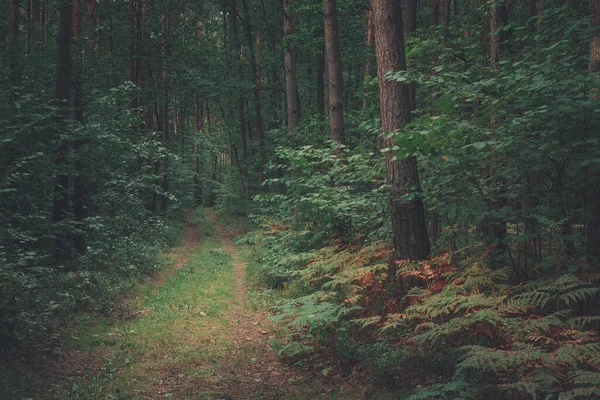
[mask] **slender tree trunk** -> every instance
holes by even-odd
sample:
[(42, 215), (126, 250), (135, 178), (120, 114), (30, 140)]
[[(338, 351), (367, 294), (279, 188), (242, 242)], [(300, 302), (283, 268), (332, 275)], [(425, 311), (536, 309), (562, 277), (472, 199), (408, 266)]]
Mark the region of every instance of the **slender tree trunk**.
[[(591, 195), (588, 201), (588, 214), (591, 216), (586, 225), (587, 235), (586, 249), (588, 259), (596, 265), (600, 265), (600, 182), (595, 175), (589, 191)], [(590, 10), (591, 16), (592, 36), (590, 48), (590, 62), (588, 68), (590, 72), (596, 73), (600, 72), (600, 0), (590, 0)]]
[(256, 117), (256, 130), (259, 143), (260, 158), (259, 171), (259, 180), (262, 184), (263, 179), (264, 167), (266, 163), (266, 148), (264, 126), (262, 115), (262, 109), (260, 88), (261, 88), (260, 76), (258, 70), (258, 66), (254, 43), (252, 39), (252, 32), (250, 23), (250, 19), (248, 7), (246, 0), (242, 0), (244, 16), (243, 22), (245, 33), (249, 48), (249, 54), (252, 73), (255, 85), (254, 86), (254, 98)]
[(31, 40), (34, 45), (39, 45), (40, 37), (40, 17), (41, 15), (40, 0), (31, 0), (31, 22), (30, 20), (31, 28)]
[(492, 5), (490, 13), (490, 63), (497, 74), (500, 70), (501, 44), (508, 37), (504, 31), (498, 31), (507, 24), (507, 15), (505, 7), (501, 0), (497, 0), (498, 2)]
[(527, 22), (527, 27), (529, 31), (531, 31), (535, 30), (535, 21), (534, 17), (536, 16), (536, 0), (528, 0), (528, 16), (529, 18)]
[(440, 0), (429, 0), (430, 20), (430, 24), (433, 26), (438, 26), (440, 21), (439, 16), (440, 4)]
[(79, 122), (83, 123), (83, 69), (83, 18), (83, 9), (82, 0), (73, 0), (73, 56), (74, 62), (73, 75), (74, 119)]
[(322, 48), (317, 55), (316, 89), (317, 105), (317, 111), (321, 119), (324, 119), (326, 114), (325, 101), (325, 61), (324, 48)]
[[(128, 69), (129, 75), (129, 81), (133, 83), (137, 83), (137, 60), (136, 41), (135, 26), (136, 0), (129, 0), (128, 17), (128, 27), (129, 45), (128, 43), (129, 57)], [(134, 95), (131, 99), (130, 108), (133, 109), (137, 108), (137, 97)]]
[[(371, 63), (371, 58), (373, 42), (374, 33), (373, 24), (373, 15), (372, 10), (365, 10), (366, 30), (365, 39), (365, 43), (368, 53), (365, 64), (364, 69), (363, 77), (363, 81), (366, 81), (371, 75), (372, 66)], [(368, 108), (369, 104), (368, 99), (366, 93), (363, 96), (363, 100), (362, 109), (364, 110)]]
[(292, 0), (283, 0), (284, 32), (284, 41), (286, 49), (284, 57), (285, 65), (286, 91), (288, 125), (288, 129), (292, 129), (298, 126), (301, 116), (300, 104), (297, 81), (296, 72), (297, 59), (296, 55), (295, 46), (291, 43), (289, 43), (290, 39), (293, 41), (294, 27), (294, 18), (288, 11)]
[(343, 82), (338, 30), (336, 0), (324, 0), (324, 21), (325, 43), (327, 58), (328, 81), (329, 103), (329, 115), (331, 134), (331, 139), (339, 143), (344, 143), (345, 139), (344, 113), (343, 104)]
[[(406, 64), (400, 2), (393, 0), (370, 0), (374, 15), (375, 32), (382, 128), (384, 133), (394, 132), (405, 126), (410, 120), (409, 90), (406, 84), (387, 80), (386, 72), (406, 69)], [(416, 157), (408, 157), (402, 160), (396, 160), (392, 150), (385, 153), (387, 176), (390, 194), (390, 207), (395, 258), (399, 260), (419, 260), (428, 256), (430, 249), (423, 203), (418, 194), (420, 187)], [(380, 136), (379, 145), (380, 149), (393, 147), (393, 139)], [(395, 278), (396, 267), (393, 263), (389, 274)]]
[(25, 24), (26, 28), (25, 33), (25, 44), (27, 48), (28, 52), (31, 42), (32, 29), (31, 16), (31, 0), (26, 0), (25, 13)]
[[(200, 161), (199, 150), (198, 137), (196, 137), (194, 145), (194, 189), (196, 202), (199, 203), (201, 199), (200, 169)], [(196, 136), (202, 135), (204, 128), (204, 117), (203, 106), (198, 94), (196, 95), (195, 102), (195, 120)]]
[(11, 16), (11, 26), (10, 45), (11, 57), (10, 64), (11, 76), (11, 80), (16, 86), (18, 83), (18, 77), (15, 73), (17, 69), (17, 58), (20, 51), (19, 48), (20, 24), (20, 0), (11, 0), (10, 6)]
[(98, 4), (97, 0), (87, 0), (87, 32), (88, 38), (87, 47), (86, 51), (90, 57), (95, 58), (96, 52), (96, 46), (98, 39), (99, 20), (97, 16), (96, 9)]
[[(58, 55), (56, 67), (56, 90), (58, 137), (68, 134), (68, 127), (70, 115), (69, 108), (71, 75), (72, 71), (71, 46), (73, 29), (72, 22), (72, 16), (73, 6), (71, 1), (62, 1), (59, 6), (58, 37)], [(53, 204), (53, 222), (60, 222), (65, 220), (69, 211), (69, 176), (67, 172), (68, 157), (70, 145), (68, 141), (60, 138), (55, 161), (58, 172), (55, 181)], [(63, 233), (58, 233), (56, 239), (56, 258), (61, 259), (71, 258), (71, 245), (67, 236)]]
[(49, 1), (51, 0), (45, 0), (43, 26), (44, 24), (44, 47), (47, 48), (48, 42), (48, 35), (49, 15)]
[[(74, 120), (83, 125), (84, 119), (83, 88), (83, 57), (84, 53), (83, 20), (83, 7), (82, 0), (73, 0), (73, 55), (74, 63), (72, 84), (73, 88)], [(84, 146), (84, 140), (80, 138), (76, 138), (74, 145), (76, 159), (75, 166), (75, 175), (73, 181), (73, 206), (75, 221), (82, 224), (87, 216), (87, 209), (85, 203), (85, 193), (82, 160), (83, 155), (81, 153)], [(74, 238), (75, 251), (79, 254), (85, 253), (85, 236), (81, 233), (77, 233)]]
[[(161, 119), (162, 123), (161, 130), (161, 138), (164, 143), (169, 143), (169, 128), (168, 105), (169, 100), (168, 85), (168, 75), (167, 58), (169, 54), (169, 9), (167, 11), (163, 12), (161, 17), (162, 21), (162, 38), (161, 42), (162, 70), (161, 74), (162, 86), (162, 90)], [(163, 193), (161, 197), (161, 211), (166, 212), (167, 208), (168, 176), (167, 178), (168, 159), (165, 156), (162, 163), (161, 180), (161, 186)]]

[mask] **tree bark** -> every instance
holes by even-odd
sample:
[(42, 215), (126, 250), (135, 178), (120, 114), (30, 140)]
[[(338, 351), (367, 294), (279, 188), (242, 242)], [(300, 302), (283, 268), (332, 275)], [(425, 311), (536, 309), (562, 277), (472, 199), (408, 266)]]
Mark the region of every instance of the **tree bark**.
[(329, 115), (331, 134), (331, 139), (339, 143), (344, 143), (345, 139), (344, 113), (343, 102), (343, 83), (341, 59), (339, 44), (338, 26), (337, 19), (336, 0), (324, 0), (324, 21), (325, 43), (327, 58), (328, 81), (329, 103)]
[[(371, 71), (372, 67), (371, 62), (372, 46), (374, 33), (373, 26), (373, 17), (372, 10), (365, 10), (366, 29), (365, 38), (365, 43), (368, 53), (364, 67), (363, 80), (364, 81), (371, 76)], [(363, 100), (362, 109), (364, 110), (368, 108), (369, 104), (368, 99), (366, 93), (363, 96)]]
[(431, 26), (438, 26), (440, 21), (439, 18), (440, 0), (429, 0), (430, 22)]
[[(244, 188), (244, 193), (247, 199), (249, 196), (249, 188), (247, 162), (247, 130), (245, 99), (241, 94), (238, 98), (238, 117), (240, 130), (241, 148), (242, 155), (241, 156), (240, 170)], [(237, 72), (238, 78), (241, 83), (244, 79), (243, 75), (243, 48), (239, 36), (237, 20), (236, 15), (238, 14), (237, 9), (237, 1), (233, 0), (231, 3), (233, 19), (232, 24), (233, 46), (234, 44), (237, 54)]]
[[(137, 83), (137, 59), (135, 27), (136, 0), (129, 0), (128, 15), (128, 32), (129, 40), (128, 49), (129, 53), (128, 66), (128, 73), (129, 81), (133, 83)], [(133, 109), (137, 108), (137, 97), (133, 96), (131, 99), (130, 108)], [(164, 17), (163, 19), (163, 25), (164, 23)]]
[[(375, 37), (377, 59), (382, 129), (384, 133), (393, 132), (403, 128), (410, 120), (409, 92), (406, 84), (387, 80), (386, 72), (406, 69), (406, 64), (400, 2), (393, 0), (371, 0), (371, 5), (374, 13)], [(389, 151), (385, 153), (386, 167), (386, 179), (389, 186), (394, 252), (396, 260), (419, 260), (429, 256), (430, 249), (423, 203), (418, 194), (420, 187), (416, 157), (408, 157), (402, 160), (395, 160), (393, 152)], [(379, 149), (394, 147), (393, 139), (380, 136)], [(394, 277), (396, 270), (394, 263), (389, 273)]]
[[(167, 59), (169, 52), (168, 48), (169, 40), (169, 8), (161, 15), (162, 23), (162, 38), (161, 43), (162, 69), (161, 75), (162, 87), (161, 122), (161, 138), (164, 143), (168, 143), (169, 139), (169, 128), (168, 105), (169, 92), (168, 91), (168, 74)], [(161, 179), (161, 186), (163, 193), (161, 196), (161, 211), (166, 213), (167, 209), (168, 176), (167, 178), (168, 159), (164, 156), (162, 164)]]
[(292, 0), (283, 0), (284, 33), (285, 53), (284, 57), (285, 67), (286, 91), (288, 125), (288, 129), (292, 129), (298, 126), (301, 116), (300, 104), (297, 81), (296, 70), (297, 60), (295, 46), (289, 42), (291, 37), (293, 42), (294, 26), (294, 18), (289, 11), (290, 4)]
[(324, 48), (322, 47), (317, 55), (316, 91), (317, 103), (317, 111), (321, 119), (324, 120), (326, 114), (325, 99), (325, 61)]
[(260, 88), (261, 87), (260, 76), (258, 70), (258, 66), (254, 43), (252, 39), (252, 33), (249, 12), (246, 0), (242, 0), (244, 16), (243, 22), (246, 38), (248, 43), (251, 68), (254, 81), (254, 98), (256, 117), (256, 130), (259, 143), (260, 158), (259, 173), (259, 180), (262, 184), (263, 179), (264, 167), (266, 163), (266, 148), (264, 129), (264, 125), (262, 115), (262, 108)]
[[(58, 137), (68, 134), (68, 127), (70, 115), (69, 108), (71, 75), (72, 71), (71, 47), (73, 30), (72, 21), (73, 5), (71, 1), (62, 1), (59, 5), (58, 36), (58, 55), (56, 67), (56, 82), (55, 95), (57, 103), (57, 115)], [(69, 184), (70, 180), (67, 171), (69, 148), (69, 141), (60, 138), (55, 161), (58, 172), (56, 176), (53, 200), (53, 222), (60, 222), (65, 220), (69, 211)], [(63, 233), (58, 233), (56, 237), (56, 246), (55, 255), (59, 260), (71, 258), (71, 244), (69, 238)]]
[[(73, 0), (73, 55), (74, 63), (72, 84), (73, 88), (74, 120), (83, 125), (84, 119), (83, 88), (83, 57), (84, 53), (83, 20), (83, 7), (82, 0)], [(84, 146), (84, 140), (80, 138), (76, 138), (74, 145), (76, 155), (75, 170), (75, 174), (73, 180), (73, 206), (75, 221), (82, 224), (87, 216), (87, 209), (85, 203), (85, 198), (84, 179), (82, 169), (82, 163), (81, 159), (83, 156), (81, 152)], [(81, 233), (74, 235), (74, 243), (75, 249), (78, 254), (83, 254), (85, 251), (85, 236)]]
[[(596, 265), (600, 265), (600, 184), (597, 177), (592, 183), (590, 190), (591, 195), (588, 202), (588, 212), (590, 217), (586, 225), (587, 236), (586, 247), (588, 260)], [(588, 68), (590, 72), (596, 73), (600, 72), (600, 0), (590, 0), (591, 25), (592, 29), (592, 38), (590, 48), (590, 62)], [(598, 88), (595, 88), (597, 93)]]
[(496, 73), (500, 71), (500, 60), (502, 47), (501, 43), (507, 39), (507, 34), (502, 29), (507, 23), (507, 15), (505, 5), (499, 0), (492, 6), (490, 13), (490, 62), (492, 67)]
[(31, 39), (32, 43), (36, 45), (39, 44), (40, 38), (40, 14), (41, 16), (40, 0), (31, 0), (31, 19), (30, 23), (31, 35)]

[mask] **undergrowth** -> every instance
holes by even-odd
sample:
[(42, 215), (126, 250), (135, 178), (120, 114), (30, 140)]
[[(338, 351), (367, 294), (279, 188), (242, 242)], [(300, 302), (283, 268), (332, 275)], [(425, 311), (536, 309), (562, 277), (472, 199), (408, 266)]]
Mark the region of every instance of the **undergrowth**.
[(388, 279), (391, 252), (382, 241), (371, 245), (342, 245), (334, 242), (325, 247), (291, 251), (303, 246), (290, 246), (290, 241), (302, 242), (307, 233), (278, 225), (269, 226), (245, 239), (258, 246), (251, 267), (251, 276), (280, 329), (276, 346), (281, 355), (299, 363), (327, 354), (342, 358), (349, 365), (357, 365), (383, 382), (404, 398), (417, 399), (459, 398), (463, 399), (564, 398), (591, 399), (600, 396), (600, 357), (598, 300), (600, 274), (585, 264), (574, 261), (560, 273), (538, 271), (537, 276), (522, 284), (515, 284), (511, 268), (489, 268), (484, 255), (475, 257), (458, 253), (445, 253), (422, 262), (400, 262), (395, 283)]

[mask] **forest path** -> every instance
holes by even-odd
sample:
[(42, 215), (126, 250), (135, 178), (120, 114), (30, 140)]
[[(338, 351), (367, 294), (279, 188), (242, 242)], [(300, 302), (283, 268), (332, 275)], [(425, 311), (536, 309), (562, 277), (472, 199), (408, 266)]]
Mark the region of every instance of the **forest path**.
[[(231, 400), (254, 399), (352, 399), (364, 398), (360, 391), (331, 374), (324, 378), (320, 369), (308, 371), (282, 363), (271, 346), (275, 332), (265, 313), (252, 304), (246, 280), (246, 264), (243, 256), (250, 250), (234, 242), (243, 233), (238, 220), (221, 218), (213, 210), (205, 209), (189, 214), (184, 245), (170, 252), (171, 266), (144, 285), (139, 285), (128, 299), (130, 313), (126, 317), (114, 320), (103, 320), (75, 327), (74, 356), (46, 398), (55, 399), (227, 399)], [(96, 360), (84, 366), (78, 360)]]

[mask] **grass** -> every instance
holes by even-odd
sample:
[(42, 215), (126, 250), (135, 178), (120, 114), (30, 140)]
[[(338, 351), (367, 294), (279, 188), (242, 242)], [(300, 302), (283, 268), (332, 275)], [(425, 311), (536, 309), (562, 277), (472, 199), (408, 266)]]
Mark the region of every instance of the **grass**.
[(224, 339), (228, 328), (227, 309), (233, 297), (232, 269), (231, 258), (221, 250), (218, 241), (204, 240), (185, 267), (174, 272), (161, 287), (155, 288), (151, 282), (138, 286), (132, 308), (141, 312), (140, 318), (110, 323), (101, 319), (94, 320), (85, 318), (77, 324), (76, 339), (69, 344), (82, 350), (102, 354), (105, 359), (104, 364), (95, 374), (68, 380), (54, 390), (54, 398), (101, 398), (132, 399), (150, 395), (154, 399), (157, 393), (166, 398), (189, 386), (197, 386), (201, 380), (216, 380), (215, 372), (231, 351), (230, 346)]

